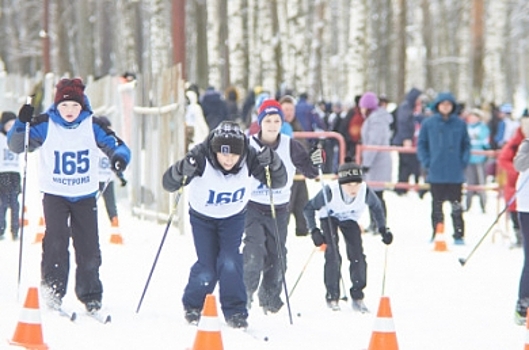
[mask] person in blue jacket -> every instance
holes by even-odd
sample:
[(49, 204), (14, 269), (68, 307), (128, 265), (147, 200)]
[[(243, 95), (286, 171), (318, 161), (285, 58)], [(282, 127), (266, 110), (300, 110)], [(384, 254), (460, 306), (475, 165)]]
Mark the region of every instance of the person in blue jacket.
[(468, 164), (470, 155), (470, 140), (465, 122), (457, 116), (456, 101), (451, 93), (445, 92), (439, 94), (434, 102), (433, 108), (434, 114), (430, 117), (424, 120), (419, 133), (417, 148), (417, 152), (420, 163), (427, 173), (426, 182), (429, 183), (432, 196), (432, 219), (433, 232), (432, 239), (434, 238), (437, 225), (444, 222), (443, 203), (448, 200), (451, 205), (451, 214), (454, 232), (453, 236), (455, 244), (464, 244), (464, 222), (462, 212), (462, 186), (465, 181), (464, 171)]
[(22, 153), (25, 149), (25, 127), (29, 123), (29, 152), (39, 149), (39, 163), (38, 172), (40, 190), (43, 194), (42, 202), (46, 229), (42, 245), (41, 276), (41, 289), (47, 305), (53, 309), (59, 309), (66, 293), (69, 273), (69, 244), (71, 236), (75, 250), (76, 271), (75, 278), (75, 293), (90, 314), (96, 312), (101, 308), (103, 290), (99, 275), (101, 260), (98, 232), (98, 219), (96, 198), (99, 188), (98, 174), (99, 148), (109, 157), (112, 169), (117, 172), (123, 172), (131, 159), (130, 149), (111, 130), (104, 126), (98, 117), (94, 116), (88, 99), (84, 92), (85, 86), (80, 78), (60, 80), (56, 87), (54, 102), (43, 114), (33, 117), (34, 109), (30, 104), (25, 104), (20, 111), (14, 125), (8, 133), (8, 146), (14, 153)]

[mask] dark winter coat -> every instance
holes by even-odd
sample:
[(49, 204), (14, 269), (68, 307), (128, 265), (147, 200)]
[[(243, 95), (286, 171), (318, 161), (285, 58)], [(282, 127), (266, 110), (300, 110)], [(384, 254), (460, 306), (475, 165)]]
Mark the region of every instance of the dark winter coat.
[(311, 104), (304, 98), (300, 98), (295, 108), (295, 114), (297, 119), (301, 125), (304, 131), (314, 131), (316, 127), (325, 130), (326, 127), (323, 121), (315, 111), (315, 107)]
[[(230, 171), (225, 171), (217, 161), (216, 154), (212, 151), (211, 140), (213, 136), (213, 132), (211, 132), (207, 139), (189, 151), (184, 159), (178, 161), (167, 169), (163, 175), (162, 182), (163, 188), (170, 192), (177, 191), (182, 185), (187, 185), (194, 177), (201, 176), (204, 172), (207, 160), (216, 170), (221, 171), (226, 175), (238, 173), (242, 169), (242, 165), (246, 162), (249, 173), (255, 178), (262, 183), (267, 183), (265, 167), (259, 163), (257, 158), (258, 152), (255, 148), (251, 147), (247, 140), (244, 152), (241, 156), (239, 161)], [(280, 188), (285, 186), (287, 182), (287, 172), (285, 167), (279, 156), (273, 150), (273, 158), (270, 166), (271, 180), (272, 188)], [(184, 163), (190, 157), (196, 160), (197, 167), (193, 176), (188, 177), (185, 184), (183, 182), (182, 168)]]
[(209, 128), (211, 130), (215, 129), (222, 121), (228, 120), (229, 114), (227, 105), (225, 100), (223, 100), (221, 95), (219, 92), (212, 89), (208, 89), (203, 96), (201, 102), (203, 113)]
[(399, 106), (396, 112), (396, 131), (393, 139), (392, 144), (402, 146), (405, 139), (413, 140), (415, 131), (414, 110), (417, 98), (423, 93), (418, 89), (412, 88), (407, 94), (403, 102)]
[[(419, 133), (417, 153), (422, 166), (427, 172), (426, 182), (431, 183), (437, 183), (460, 184), (465, 182), (464, 170), (468, 164), (470, 155), (470, 139), (467, 130), (466, 123), (457, 116), (456, 111), (456, 101), (452, 94), (448, 93), (440, 93), (434, 103), (434, 113), (431, 117), (424, 119)], [(438, 111), (438, 104), (443, 101), (450, 101), (454, 108), (446, 120)]]

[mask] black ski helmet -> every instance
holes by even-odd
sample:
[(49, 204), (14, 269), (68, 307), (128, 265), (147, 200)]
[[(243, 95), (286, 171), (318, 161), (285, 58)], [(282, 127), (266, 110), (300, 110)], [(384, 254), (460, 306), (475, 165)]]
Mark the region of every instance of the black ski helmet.
[(243, 155), (245, 151), (246, 143), (246, 138), (240, 127), (236, 122), (228, 121), (223, 121), (214, 131), (210, 143), (213, 153), (217, 153)]

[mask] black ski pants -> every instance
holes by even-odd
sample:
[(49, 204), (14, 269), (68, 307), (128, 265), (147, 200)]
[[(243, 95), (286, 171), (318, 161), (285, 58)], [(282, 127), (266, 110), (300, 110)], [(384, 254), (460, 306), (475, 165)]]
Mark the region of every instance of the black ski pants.
[(62, 298), (66, 294), (70, 265), (69, 250), (70, 236), (75, 250), (76, 271), (75, 276), (75, 292), (78, 298), (82, 302), (97, 300), (102, 301), (102, 284), (99, 277), (99, 268), (101, 264), (101, 253), (99, 244), (96, 199), (92, 197), (73, 202), (62, 197), (48, 194), (44, 194), (43, 202), (44, 216), (46, 224), (46, 229), (42, 245), (41, 276), (41, 283), (57, 294)]
[[(259, 305), (263, 307), (280, 308), (283, 304), (280, 297), (282, 290), (282, 273), (281, 260), (283, 260), (285, 272), (286, 270), (286, 255), (287, 251), (286, 246), (287, 226), (289, 212), (285, 209), (276, 211), (277, 225), (278, 232), (276, 234), (276, 219), (272, 218), (271, 214), (249, 206), (246, 216), (244, 244), (243, 252), (244, 266), (244, 280), (249, 301), (251, 302), (254, 292), (259, 288), (258, 294), (259, 301)], [(279, 237), (279, 246), (281, 250), (278, 252), (277, 234)]]
[(432, 216), (431, 216), (433, 231), (432, 239), (434, 239), (436, 227), (438, 223), (444, 223), (443, 203), (448, 200), (451, 205), (451, 215), (454, 233), (453, 234), (454, 239), (463, 238), (465, 229), (464, 227), (463, 212), (461, 203), (462, 195), (462, 184), (432, 184), (430, 186), (432, 197)]
[[(324, 281), (327, 291), (326, 300), (338, 300), (340, 297), (341, 264), (342, 260), (339, 250), (339, 237), (336, 230), (339, 228), (343, 235), (346, 246), (346, 252), (349, 263), (349, 272), (352, 285), (350, 289), (350, 294), (353, 299), (364, 299), (363, 289), (367, 286), (367, 267), (366, 258), (364, 254), (360, 228), (357, 222), (352, 220), (339, 221), (337, 218), (325, 218), (320, 220), (320, 224), (324, 234), (326, 245), (324, 271)], [(331, 237), (331, 231), (334, 238), (334, 243)]]
[(295, 232), (297, 236), (305, 236), (309, 234), (307, 224), (303, 213), (303, 209), (308, 201), (308, 190), (307, 185), (305, 180), (295, 180), (292, 185), (291, 190), (291, 194), (289, 202), (289, 209), (291, 214), (293, 214), (295, 221)]

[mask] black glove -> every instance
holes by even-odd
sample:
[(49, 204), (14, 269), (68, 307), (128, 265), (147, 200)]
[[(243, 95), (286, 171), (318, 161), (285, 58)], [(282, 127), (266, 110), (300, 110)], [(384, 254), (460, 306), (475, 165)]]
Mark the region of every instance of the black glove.
[(325, 151), (321, 148), (315, 148), (315, 149), (311, 151), (310, 155), (311, 161), (314, 166), (321, 166), (325, 161), (326, 156)]
[(370, 167), (362, 166), (362, 172), (363, 174), (367, 174), (369, 171)]
[(113, 171), (118, 172), (122, 172), (126, 169), (127, 165), (126, 161), (119, 155), (116, 154), (112, 156), (111, 161), (111, 166)]
[(274, 158), (274, 154), (273, 150), (269, 147), (265, 145), (257, 156), (258, 162), (259, 160), (260, 165), (264, 166), (264, 167), (272, 165)]
[(197, 168), (197, 163), (194, 157), (188, 156), (183, 161), (181, 170), (182, 176), (185, 176), (189, 178), (193, 177), (195, 175)]
[(319, 228), (314, 228), (311, 232), (311, 237), (315, 246), (319, 247), (324, 244), (325, 244), (325, 240), (324, 236)]
[(31, 122), (32, 118), (33, 118), (34, 108), (33, 106), (29, 104), (26, 104), (21, 107), (21, 108), (18, 115), (18, 119), (23, 123), (27, 123)]
[(379, 227), (379, 232), (382, 236), (382, 242), (387, 245), (391, 244), (393, 240), (393, 235), (390, 230), (389, 228), (381, 227), (380, 229)]

